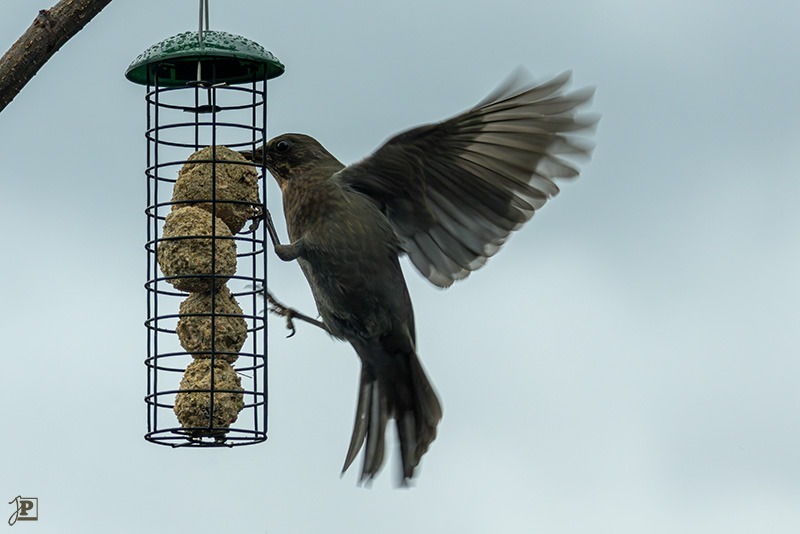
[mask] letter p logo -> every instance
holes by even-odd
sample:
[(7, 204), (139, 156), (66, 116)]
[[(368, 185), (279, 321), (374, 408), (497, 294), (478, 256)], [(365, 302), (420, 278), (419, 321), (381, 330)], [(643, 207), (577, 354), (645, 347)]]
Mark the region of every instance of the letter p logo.
[(17, 520), (30, 521), (38, 521), (38, 498), (24, 498), (18, 495), (16, 498), (9, 502), (9, 504), (14, 504), (16, 509), (8, 520), (8, 525), (14, 525)]

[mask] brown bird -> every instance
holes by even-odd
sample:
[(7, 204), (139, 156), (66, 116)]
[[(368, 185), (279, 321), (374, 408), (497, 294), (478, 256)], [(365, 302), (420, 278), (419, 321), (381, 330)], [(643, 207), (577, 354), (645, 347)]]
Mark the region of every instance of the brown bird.
[(252, 153), (242, 153), (257, 162), (263, 161), (281, 188), (290, 244), (279, 244), (273, 229), (276, 253), (283, 261), (298, 261), (310, 285), (322, 321), (333, 336), (351, 342), (361, 360), (362, 366), (354, 429), (342, 472), (347, 470), (366, 441), (361, 481), (372, 479), (383, 465), (387, 421), (394, 419), (399, 439), (403, 484), (413, 476), (422, 456), (433, 442), (442, 413), (440, 402), (418, 359), (412, 305), (399, 262), (399, 255), (408, 254), (415, 267), (436, 286), (447, 287), (481, 267), (503, 244), (511, 232), (519, 228), (559, 190), (552, 179), (576, 177), (579, 173), (575, 161), (589, 156), (593, 145), (575, 133), (591, 129), (598, 117), (578, 114), (578, 108), (590, 100), (593, 89), (566, 92), (569, 72), (539, 85), (524, 85), (512, 78), (473, 108), (443, 122), (417, 127), (391, 138), (368, 158), (346, 167), (313, 138), (300, 134), (283, 134)]

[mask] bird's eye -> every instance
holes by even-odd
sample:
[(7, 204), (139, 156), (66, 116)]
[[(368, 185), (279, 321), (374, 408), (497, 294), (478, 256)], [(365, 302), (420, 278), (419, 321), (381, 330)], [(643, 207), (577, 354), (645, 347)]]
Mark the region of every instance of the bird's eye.
[(287, 140), (281, 140), (276, 144), (275, 148), (278, 153), (285, 153), (290, 149), (291, 145), (291, 143)]

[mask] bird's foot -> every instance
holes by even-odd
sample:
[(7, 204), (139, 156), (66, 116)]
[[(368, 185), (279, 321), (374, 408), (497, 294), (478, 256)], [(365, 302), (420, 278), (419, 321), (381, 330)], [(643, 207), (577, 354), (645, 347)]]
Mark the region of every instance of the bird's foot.
[(267, 291), (265, 291), (265, 297), (269, 304), (269, 311), (286, 319), (286, 323), (287, 329), (291, 331), (287, 338), (294, 336), (296, 332), (296, 328), (293, 320), (298, 319), (318, 327), (330, 333), (330, 332), (325, 324), (279, 302)]

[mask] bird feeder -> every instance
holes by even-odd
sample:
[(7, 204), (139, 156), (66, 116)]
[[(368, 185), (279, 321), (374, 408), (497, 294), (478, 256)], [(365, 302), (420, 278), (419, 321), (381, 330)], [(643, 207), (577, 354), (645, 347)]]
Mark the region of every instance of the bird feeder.
[(266, 441), (267, 411), (267, 323), (261, 292), (266, 286), (266, 225), (261, 224), (266, 198), (264, 161), (253, 163), (240, 156), (239, 151), (252, 151), (266, 140), (267, 110), (267, 80), (283, 74), (284, 66), (269, 52), (251, 40), (224, 32), (206, 30), (179, 34), (154, 45), (137, 57), (125, 72), (129, 81), (146, 86), (147, 196), (146, 280), (147, 306), (147, 396), (147, 441), (172, 446), (238, 446)]

